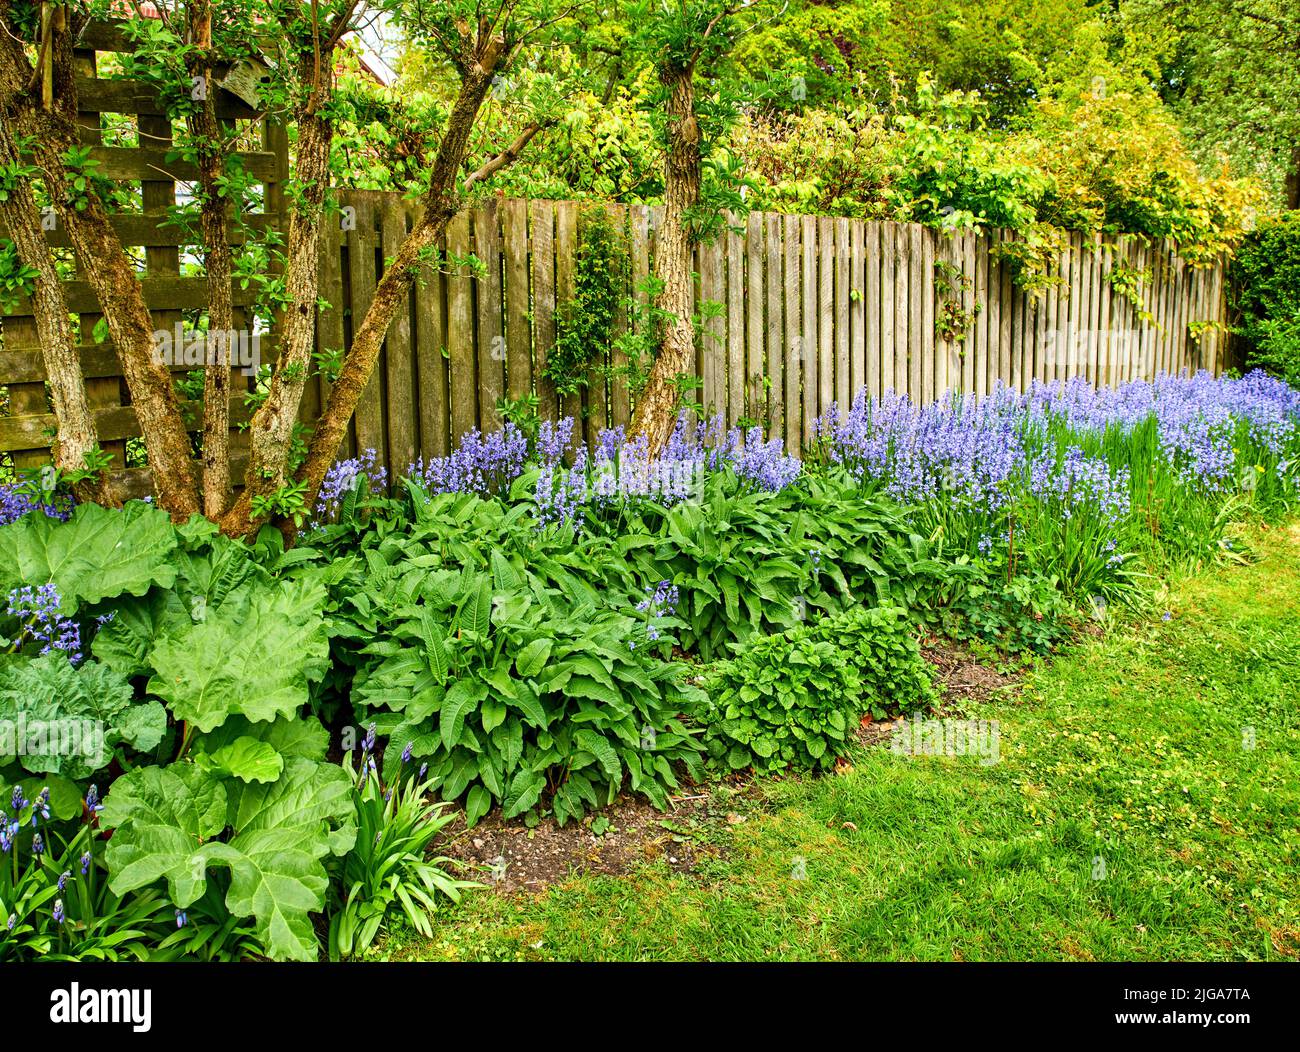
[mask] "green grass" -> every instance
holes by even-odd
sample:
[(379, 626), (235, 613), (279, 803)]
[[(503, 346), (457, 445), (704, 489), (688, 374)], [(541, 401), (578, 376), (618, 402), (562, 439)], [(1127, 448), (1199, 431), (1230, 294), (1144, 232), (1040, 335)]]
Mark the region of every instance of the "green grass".
[[(749, 794), (718, 788), (713, 808), (744, 814), (745, 822), (703, 827), (716, 852), (694, 874), (678, 875), (654, 861), (623, 877), (578, 876), (535, 897), (474, 894), (445, 914), (433, 940), (396, 932), (381, 953), (395, 959), (765, 960), (769, 959), (1058, 960), (1284, 959), (1300, 956), (1300, 737), (1296, 717), (1300, 672), (1300, 525), (1252, 536), (1258, 563), (1208, 571), (1175, 584), (1150, 621), (1118, 628), (1029, 674), (1022, 690), (974, 707), (968, 717), (999, 720), (1001, 760), (988, 766), (972, 758), (906, 758), (882, 748), (859, 750), (843, 773), (819, 779), (765, 780)], [(1242, 746), (1252, 727), (1254, 749)]]

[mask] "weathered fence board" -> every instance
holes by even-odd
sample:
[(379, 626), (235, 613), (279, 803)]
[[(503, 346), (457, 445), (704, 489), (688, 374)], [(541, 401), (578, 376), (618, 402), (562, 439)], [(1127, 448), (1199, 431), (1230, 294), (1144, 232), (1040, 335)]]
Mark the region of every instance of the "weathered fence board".
[[(1054, 265), (1062, 280), (1034, 298), (1013, 282), (1009, 232), (947, 234), (913, 224), (753, 213), (696, 251), (695, 309), (705, 319), (694, 371), (701, 381), (694, 398), (732, 424), (751, 419), (795, 448), (812, 440), (815, 418), (863, 387), (874, 397), (892, 389), (926, 402), (956, 390), (985, 393), (1001, 382), (1023, 391), (1033, 381), (1082, 376), (1100, 386), (1202, 367), (1221, 372), (1226, 360), (1224, 266), (1192, 267), (1170, 243), (1148, 243), (1139, 238), (1065, 237)], [(559, 399), (545, 372), (574, 293), (584, 207), (581, 203), (492, 199), (457, 215), (446, 232), (447, 268), (424, 275), (392, 327), (341, 454), (372, 449), (391, 473), (403, 473), (415, 458), (444, 455), (469, 429), (499, 426), (498, 399), (537, 395), (542, 417), (581, 416), (580, 434), (591, 441), (604, 426), (629, 423), (634, 408), (625, 359), (609, 347), (594, 348), (586, 391)], [(419, 215), (419, 207), (391, 194), (343, 192), (338, 197), (356, 219), (353, 229), (325, 231), (317, 341), (322, 351), (346, 347), (370, 302), (384, 266)], [(20, 301), (5, 320), (0, 379), (9, 392), (9, 415), (0, 419), (0, 449), (25, 466), (46, 455), (49, 410), (28, 306)], [(163, 318), (204, 305), (204, 279), (180, 277), (174, 262), (179, 244), (158, 235), (157, 215), (116, 220), (150, 256), (144, 290)], [(112, 347), (88, 343), (81, 350), (94, 405), (116, 450), (134, 435)], [(658, 208), (607, 206), (628, 238), (630, 275), (620, 291), (644, 303), (642, 283), (652, 268)], [(98, 304), (83, 281), (68, 282), (69, 306), (93, 327)], [(1137, 274), (1138, 308), (1116, 289)], [(321, 380), (310, 395), (315, 408), (329, 400), (328, 384)], [(158, 180), (160, 201), (175, 184)], [(249, 305), (249, 293), (236, 289), (238, 305)]]

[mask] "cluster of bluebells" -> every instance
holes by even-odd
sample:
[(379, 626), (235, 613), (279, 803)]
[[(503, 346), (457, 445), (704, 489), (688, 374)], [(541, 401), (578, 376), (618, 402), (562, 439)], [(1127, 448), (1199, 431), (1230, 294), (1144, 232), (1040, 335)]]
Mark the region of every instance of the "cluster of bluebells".
[(589, 494), (587, 475), (587, 448), (581, 443), (574, 450), (572, 466), (566, 470), (562, 458), (572, 442), (575, 422), (569, 417), (557, 424), (545, 421), (539, 430), (538, 447), (540, 462), (535, 494), (536, 514), (539, 528), (555, 527), (574, 534), (580, 528)]
[[(492, 433), (468, 432), (452, 454), (425, 462), (422, 458), (409, 467), (408, 476), (428, 493), (470, 493), (485, 497), (502, 495), (532, 466), (538, 470), (535, 494), (539, 525), (578, 530), (589, 505), (605, 509), (623, 502), (649, 500), (667, 507), (697, 497), (707, 474), (729, 470), (748, 487), (777, 493), (797, 481), (803, 469), (799, 458), (787, 454), (779, 437), (765, 441), (761, 429), (727, 428), (720, 416), (693, 423), (689, 413), (681, 413), (660, 455), (651, 457), (645, 436), (628, 437), (624, 426), (602, 429), (591, 452), (579, 438), (575, 418), (541, 422), (533, 448), (524, 433), (511, 421)], [(313, 529), (336, 519), (344, 498), (365, 477), (374, 493), (387, 486), (386, 472), (375, 465), (376, 453), (370, 449), (358, 457), (336, 463), (326, 475), (314, 510)]]
[(33, 642), (41, 645), (40, 654), (46, 654), (53, 650), (66, 652), (71, 662), (79, 662), (82, 657), (82, 645), (80, 629), (77, 622), (60, 614), (61, 597), (56, 584), (49, 583), (41, 586), (22, 586), (8, 592), (6, 613), (19, 621), (18, 648)]
[(1083, 379), (1047, 384), (1035, 383), (1023, 397), (1023, 413), (1039, 420), (1061, 419), (1072, 431), (1102, 433), (1114, 429), (1126, 434), (1154, 420), (1161, 453), (1182, 486), (1219, 493), (1234, 491), (1242, 482), (1236, 443), (1243, 428), (1248, 442), (1277, 459), (1279, 474), (1293, 468), (1300, 437), (1300, 391), (1258, 370), (1240, 378), (1216, 378), (1204, 370), (1192, 376), (1159, 375), (1153, 382), (1134, 381), (1113, 389), (1095, 390)]
[(834, 403), (814, 427), (832, 462), (846, 466), (860, 481), (878, 483), (893, 497), (905, 503), (925, 503), (938, 498), (951, 505), (996, 515), (1012, 501), (1012, 479), (1026, 464), (1027, 454), (1017, 414), (1007, 411), (1008, 396), (1004, 388), (985, 399), (956, 398), (918, 407), (905, 396), (889, 393), (879, 401), (869, 400), (863, 389), (845, 412)]
[(1128, 516), (1131, 506), (1131, 482), (1129, 469), (1125, 466), (1113, 471), (1104, 459), (1087, 455), (1079, 446), (1071, 446), (1058, 458), (1040, 456), (1031, 460), (1028, 481), (1028, 491), (1034, 498), (1051, 505), (1062, 519), (1069, 520), (1081, 511), (1097, 514), (1109, 525), (1117, 525)]
[(32, 496), (24, 486), (13, 484), (0, 484), (0, 525), (5, 525), (16, 521), (30, 512), (39, 511), (52, 518), (65, 522), (70, 516), (73, 509), (73, 502), (70, 496), (60, 495), (49, 501)]
[(1300, 392), (1259, 372), (1240, 379), (1215, 378), (1204, 371), (1192, 377), (1161, 375), (1154, 382), (1134, 381), (1113, 389), (1096, 390), (1083, 378), (1051, 383), (1035, 382), (1022, 394), (1000, 383), (983, 398), (957, 397), (921, 407), (892, 392), (873, 402), (861, 392), (846, 411), (833, 405), (816, 427), (830, 461), (844, 465), (863, 482), (874, 482), (900, 501), (922, 503), (941, 498), (950, 505), (995, 516), (1022, 496), (1053, 502), (1067, 519), (1085, 510), (1114, 525), (1129, 514), (1131, 482), (1127, 468), (1112, 469), (1104, 457), (1089, 454), (1076, 444), (1062, 450), (1034, 439), (1060, 425), (1075, 435), (1130, 434), (1140, 426), (1155, 426), (1160, 453), (1182, 485), (1224, 492), (1243, 484), (1235, 444), (1243, 427), (1250, 442), (1278, 458), (1278, 471), (1291, 470), (1300, 440)]
[(529, 446), (527, 438), (513, 422), (507, 422), (502, 429), (484, 435), (476, 428), (465, 435), (456, 450), (447, 456), (431, 459), (427, 464), (421, 459), (410, 467), (408, 475), (431, 493), (473, 493), (484, 497), (504, 492), (524, 471), (528, 462)]
[[(799, 459), (786, 454), (780, 438), (765, 441), (759, 427), (743, 433), (737, 428), (726, 428), (720, 416), (692, 423), (688, 413), (681, 413), (662, 451), (652, 458), (644, 435), (629, 437), (622, 426), (601, 430), (590, 459), (580, 445), (568, 470), (562, 466), (560, 454), (569, 442), (556, 449), (539, 440), (542, 473), (538, 483), (538, 509), (542, 523), (554, 521), (576, 522), (587, 503), (603, 509), (646, 499), (667, 507), (697, 498), (708, 474), (731, 470), (745, 485), (775, 493), (796, 482), (803, 468)], [(571, 419), (556, 427), (565, 429), (566, 440), (572, 429)]]
[[(671, 617), (675, 614), (679, 598), (679, 588), (668, 580), (661, 580), (653, 588), (647, 587), (644, 598), (636, 605), (636, 610), (646, 617), (645, 635), (648, 642), (657, 642), (660, 637), (660, 632), (655, 620)], [(630, 649), (635, 649), (636, 645), (635, 641), (629, 641)]]
[(309, 526), (314, 529), (336, 521), (344, 500), (364, 482), (368, 487), (368, 495), (378, 495), (386, 489), (388, 481), (386, 468), (377, 464), (378, 456), (374, 449), (368, 449), (356, 457), (336, 462), (326, 474), (322, 482)]

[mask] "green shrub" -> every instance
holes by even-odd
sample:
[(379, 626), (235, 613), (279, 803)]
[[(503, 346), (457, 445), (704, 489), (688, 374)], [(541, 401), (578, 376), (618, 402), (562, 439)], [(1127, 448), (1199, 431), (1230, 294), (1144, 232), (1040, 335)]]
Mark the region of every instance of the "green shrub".
[(1300, 212), (1291, 212), (1251, 235), (1240, 247), (1232, 264), (1231, 273), (1240, 321), (1233, 332), (1244, 341), (1246, 366), (1258, 366), (1294, 385), (1300, 385)]
[(867, 712), (878, 718), (894, 712), (915, 710), (933, 701), (934, 693), (929, 671), (904, 610), (898, 607), (860, 608), (756, 641), (731, 660), (717, 664), (705, 679), (709, 700), (701, 714), (706, 725), (706, 743), (713, 765), (734, 770), (752, 767), (759, 771), (829, 768), (845, 751), (855, 728)]
[(1057, 577), (1038, 573), (1023, 573), (1009, 578), (991, 577), (964, 583), (959, 595), (938, 613), (943, 633), (958, 641), (987, 643), (1008, 654), (1045, 654), (1073, 634), (1077, 617), (1076, 608), (1061, 594)]
[(357, 674), (352, 699), (358, 713), (374, 713), (379, 733), (391, 735), (386, 759), (410, 746), (412, 756), (428, 763), (428, 784), (445, 801), (464, 799), (470, 825), (499, 802), (508, 819), (532, 810), (549, 790), (551, 810), (560, 823), (612, 802), (625, 783), (663, 809), (676, 782), (675, 764), (696, 771), (701, 750), (679, 719), (694, 691), (682, 684), (682, 667), (656, 658), (655, 649), (672, 645), (665, 618), (658, 625), (577, 597), (556, 596), (550, 579), (525, 566), (523, 556), (492, 552), (491, 570), (422, 568), (417, 574), (387, 575), (378, 561), (358, 598), (367, 616), (354, 612), (354, 631), (373, 631), (375, 638), (361, 653), (379, 661)]

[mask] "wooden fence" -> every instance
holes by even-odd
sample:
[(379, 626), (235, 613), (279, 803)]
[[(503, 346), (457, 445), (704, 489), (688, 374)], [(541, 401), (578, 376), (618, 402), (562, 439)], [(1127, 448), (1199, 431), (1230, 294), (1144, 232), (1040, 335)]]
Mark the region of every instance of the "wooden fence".
[[(194, 164), (167, 158), (173, 127), (158, 96), (148, 85), (121, 77), (112, 57), (133, 47), (117, 23), (91, 23), (79, 39), (76, 55), (82, 143), (90, 145), (98, 174), (113, 181), (139, 202), (139, 211), (113, 215), (113, 224), (124, 245), (138, 253), (144, 293), (158, 329), (170, 331), (180, 321), (189, 325), (207, 306), (207, 279), (183, 273), (182, 255), (194, 237), (168, 221), (167, 210), (176, 203), (178, 186), (198, 177)], [(5, 313), (0, 328), (0, 388), (7, 392), (7, 411), (0, 401), (0, 455), (8, 454), (18, 469), (46, 463), (55, 425), (44, 382), (46, 378), (30, 302), (23, 298)], [(77, 316), (83, 373), (103, 448), (113, 455), (118, 477), (129, 493), (142, 494), (151, 488), (147, 469), (128, 453), (128, 441), (141, 434), (112, 344), (94, 342), (100, 306), (89, 285), (79, 275), (64, 287), (69, 310)], [(238, 155), (254, 179), (263, 210), (244, 217), (252, 229), (283, 227), (283, 184), (288, 175), (288, 139), (284, 126), (263, 119), (259, 112), (235, 94), (221, 89), (217, 99), (217, 116), (257, 147)], [(235, 424), (249, 416), (242, 395), (250, 381), (237, 370), (232, 377), (232, 417)], [(232, 467), (240, 480), (247, 457), (247, 435), (232, 429)], [(253, 302), (255, 290), (233, 287), (237, 326), (251, 325), (244, 309)], [(68, 237), (56, 222), (46, 234), (52, 246), (71, 257)], [(263, 353), (274, 354), (274, 334), (263, 339)]]
[[(1022, 390), (1030, 381), (1082, 376), (1098, 386), (1169, 372), (1224, 367), (1225, 267), (1191, 267), (1170, 241), (1072, 236), (1058, 256), (1060, 285), (1033, 299), (1016, 286), (1002, 249), (1010, 234), (947, 236), (917, 225), (753, 212), (716, 240), (697, 247), (695, 303), (719, 305), (706, 312), (695, 363), (696, 399), (731, 424), (755, 421), (796, 450), (810, 438), (814, 421), (833, 402), (847, 402), (864, 386), (872, 397), (893, 389), (924, 403), (955, 389), (982, 394), (1000, 380)], [(469, 429), (498, 427), (498, 400), (536, 393), (543, 416), (578, 415), (589, 440), (603, 427), (629, 423), (632, 407), (622, 359), (611, 348), (597, 348), (587, 388), (561, 399), (543, 374), (576, 282), (582, 204), (493, 198), (465, 210), (450, 224), (443, 247), (451, 258), (474, 253), (480, 265), (427, 276), (392, 327), (341, 454), (372, 448), (394, 476), (418, 458), (444, 455)], [(131, 46), (112, 23), (90, 26), (78, 52), (83, 133), (103, 174), (136, 195), (140, 211), (113, 217), (123, 242), (139, 252), (144, 290), (160, 331), (195, 324), (206, 305), (206, 282), (182, 268), (191, 237), (166, 220), (180, 184), (195, 177), (191, 165), (165, 157), (173, 129), (153, 91), (112, 72), (112, 55)], [(329, 221), (322, 256), (318, 348), (345, 349), (389, 259), (418, 216), (418, 207), (395, 194), (344, 191), (342, 221)], [(54, 428), (30, 302), (19, 301), (0, 324), (0, 450), (20, 468), (45, 462)], [(149, 490), (148, 473), (127, 443), (140, 432), (113, 348), (92, 340), (100, 305), (79, 276), (66, 284), (67, 305), (78, 317), (87, 390), (102, 439), (130, 493)], [(223, 89), (217, 111), (258, 143), (241, 157), (260, 182), (262, 213), (246, 217), (252, 226), (284, 228), (283, 183), (288, 174), (286, 131)], [(630, 265), (625, 292), (632, 295), (650, 270), (659, 209), (604, 205), (628, 238)], [(232, 470), (241, 479), (248, 441), (238, 428), (250, 379), (234, 374)], [(314, 377), (305, 395), (304, 420), (314, 419), (329, 391)], [(261, 341), (264, 361), (274, 361), (273, 331)], [(67, 253), (69, 241), (55, 225), (50, 244)], [(104, 141), (124, 128), (137, 133), (135, 142)], [(235, 287), (236, 305), (251, 306), (253, 292)]]
[[(1169, 241), (1071, 235), (1056, 259), (1062, 283), (1034, 298), (1015, 285), (1008, 257), (998, 248), (1011, 234), (948, 236), (920, 225), (753, 212), (715, 242), (696, 247), (696, 302), (721, 305), (702, 314), (704, 334), (695, 359), (696, 399), (731, 424), (756, 421), (796, 450), (810, 439), (814, 420), (834, 402), (846, 403), (863, 387), (873, 397), (893, 389), (924, 403), (953, 390), (984, 394), (999, 381), (1022, 390), (1031, 382), (1082, 376), (1095, 385), (1112, 385), (1166, 371), (1222, 370), (1226, 348), (1224, 266), (1192, 267)], [(390, 331), (381, 361), (355, 417), (346, 452), (374, 448), (391, 471), (402, 472), (418, 457), (443, 456), (466, 431), (499, 427), (498, 400), (537, 393), (543, 417), (580, 416), (589, 440), (603, 427), (628, 423), (632, 407), (621, 359), (610, 348), (598, 348), (586, 391), (560, 399), (542, 374), (574, 287), (582, 204), (497, 198), (465, 211), (449, 227), (444, 250), (452, 257), (472, 252), (483, 265), (477, 276), (468, 267), (428, 277)], [(344, 193), (348, 230), (331, 230), (323, 259), (319, 345), (343, 348), (370, 300), (384, 263), (418, 216), (418, 207), (390, 193)], [(650, 269), (659, 208), (603, 206), (630, 235), (630, 294)]]

